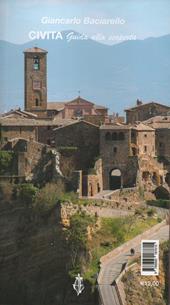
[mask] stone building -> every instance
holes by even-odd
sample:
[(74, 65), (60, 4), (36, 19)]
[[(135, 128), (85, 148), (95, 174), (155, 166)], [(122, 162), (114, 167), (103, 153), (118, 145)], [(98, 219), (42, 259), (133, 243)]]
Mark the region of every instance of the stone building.
[(138, 123), (140, 124), (134, 124), (131, 128), (131, 147), (132, 153), (134, 156), (138, 155), (136, 156), (148, 155), (152, 157), (155, 157), (155, 129), (142, 123)]
[(150, 126), (155, 129), (155, 138), (156, 152), (156, 156), (157, 154), (159, 160), (161, 160), (164, 164), (165, 168), (167, 169), (166, 180), (166, 181), (170, 187), (170, 115), (168, 116), (157, 116), (150, 119), (144, 122), (149, 126)]
[[(99, 153), (99, 127), (91, 123), (81, 120), (72, 123), (66, 126), (59, 127), (54, 130), (55, 136), (55, 149), (61, 153), (61, 157), (63, 161), (61, 161), (62, 170), (63, 174), (69, 175), (71, 169), (74, 170), (81, 170), (88, 171), (88, 169), (93, 168), (95, 161), (96, 157), (98, 157)], [(63, 162), (63, 166), (62, 165)]]
[(140, 123), (133, 126), (120, 124), (110, 125), (104, 125), (100, 127), (100, 155), (102, 160), (103, 176), (103, 189), (118, 189), (124, 187), (134, 187), (138, 183), (142, 181), (150, 183), (154, 181), (156, 185), (164, 182), (164, 173), (163, 164), (158, 163), (155, 157), (155, 130), (152, 128), (141, 123)]
[(60, 126), (64, 126), (74, 121), (68, 119), (68, 120), (56, 118), (54, 119), (40, 119), (35, 115), (19, 110), (15, 110), (0, 116), (0, 136), (1, 142), (7, 141), (14, 138), (23, 138), (27, 140), (38, 141), (38, 142), (50, 145), (54, 145), (54, 136), (53, 129)]
[(46, 117), (47, 115), (47, 57), (46, 59), (47, 51), (39, 48), (35, 47), (31, 48), (24, 51), (25, 69), (25, 110), (30, 112), (35, 113), (40, 117)]
[[(135, 180), (133, 178), (133, 174), (130, 180), (130, 173), (128, 173), (129, 156), (131, 155), (130, 138), (131, 140), (131, 128), (127, 125), (116, 124), (114, 125), (104, 125), (100, 127), (100, 155), (102, 160), (103, 166), (103, 189), (113, 189), (119, 188), (123, 185), (127, 187), (135, 184)], [(135, 167), (130, 170), (135, 172)]]
[(150, 102), (145, 104), (144, 105), (142, 101), (137, 100), (137, 104), (136, 106), (125, 110), (126, 114), (126, 123), (129, 124), (133, 124), (136, 122), (140, 121), (144, 121), (152, 117), (154, 117), (160, 115), (165, 115), (170, 111), (170, 107), (165, 105), (160, 104), (156, 102)]
[(81, 182), (82, 186), (82, 191), (81, 195), (84, 196), (92, 197), (99, 193), (99, 192), (103, 191), (103, 184), (102, 165), (102, 159), (99, 158), (95, 163), (93, 172), (92, 173), (84, 174), (82, 172), (82, 178)]
[(144, 122), (146, 124), (154, 129), (155, 129), (155, 135), (156, 133), (155, 141), (156, 149), (156, 153), (158, 157), (163, 157), (168, 160), (170, 161), (170, 115), (168, 116), (157, 116), (150, 119)]

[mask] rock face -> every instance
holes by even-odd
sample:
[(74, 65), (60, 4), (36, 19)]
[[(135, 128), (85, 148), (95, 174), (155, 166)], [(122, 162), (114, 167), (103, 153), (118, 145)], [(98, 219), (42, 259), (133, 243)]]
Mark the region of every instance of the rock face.
[(0, 304), (11, 305), (9, 304), (18, 305), (54, 305), (75, 305), (73, 304), (90, 305), (97, 304), (97, 300), (94, 299), (94, 295), (91, 292), (91, 288), (89, 284), (85, 282), (85, 291), (78, 298), (72, 287), (74, 280), (69, 277), (68, 273), (70, 262), (69, 250), (64, 233), (60, 215), (61, 215), (60, 206), (54, 209), (46, 215), (38, 215), (32, 208), (22, 205), (2, 204), (1, 202), (0, 209)]

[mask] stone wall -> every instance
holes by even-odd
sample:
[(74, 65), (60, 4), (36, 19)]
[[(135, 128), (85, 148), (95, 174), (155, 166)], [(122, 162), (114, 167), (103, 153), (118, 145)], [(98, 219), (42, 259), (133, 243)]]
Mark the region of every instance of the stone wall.
[[(56, 154), (59, 158), (59, 153), (53, 151), (49, 146), (33, 141), (28, 141), (24, 139), (14, 139), (9, 142), (5, 145), (4, 149), (14, 151), (16, 156), (15, 161), (17, 164), (18, 171), (17, 174), (20, 177), (25, 177), (26, 180), (36, 180), (40, 183), (51, 181), (57, 175), (61, 176), (61, 171), (60, 173), (59, 165), (55, 163), (59, 161), (56, 160)], [(57, 169), (58, 166), (58, 171)]]
[[(132, 186), (135, 182), (134, 174), (136, 176), (136, 166), (131, 168), (131, 160), (129, 157), (131, 153), (130, 146), (130, 129), (126, 126), (119, 129), (118, 126), (116, 128), (110, 127), (106, 125), (104, 129), (100, 129), (100, 155), (102, 159), (103, 167), (103, 189), (113, 189), (110, 181), (111, 175), (112, 170), (120, 170), (121, 174), (121, 184), (124, 186)], [(120, 134), (122, 137), (118, 138)]]
[(15, 138), (23, 138), (29, 140), (37, 141), (38, 139), (38, 134), (37, 127), (33, 126), (12, 126), (8, 125), (10, 126), (1, 126), (1, 139), (5, 141), (8, 140)]
[(100, 192), (101, 188), (100, 189), (99, 179), (97, 175), (84, 175), (83, 178), (83, 196), (91, 197), (95, 195)]
[(158, 156), (167, 158), (170, 162), (170, 129), (168, 128), (160, 128), (156, 129), (156, 148), (157, 154)]
[(154, 157), (155, 155), (155, 131), (139, 131), (138, 134), (138, 139), (137, 143), (139, 148), (139, 154), (146, 155), (146, 154)]
[(49, 126), (39, 126), (38, 129), (38, 142), (53, 146), (55, 145), (55, 137), (54, 128), (58, 127), (56, 126), (58, 125), (54, 126), (56, 125), (50, 125), (49, 123)]
[[(28, 111), (35, 113), (39, 116), (41, 117), (45, 117), (46, 115), (47, 103), (47, 76), (46, 51), (44, 52), (35, 52), (27, 50), (28, 51), (24, 52), (25, 56), (25, 104), (25, 110)], [(34, 60), (34, 56), (38, 56), (40, 62), (39, 69), (34, 70), (33, 66)]]
[(106, 118), (106, 114), (101, 115), (97, 115), (97, 114), (95, 115), (84, 115), (84, 120), (96, 125), (100, 126), (100, 125), (104, 124)]
[(84, 121), (79, 121), (64, 127), (59, 128), (55, 130), (55, 144), (56, 150), (60, 152), (62, 156), (63, 172), (67, 162), (68, 163), (71, 162), (72, 170), (86, 170), (89, 168), (94, 167), (95, 158), (99, 155), (99, 128), (94, 125)]

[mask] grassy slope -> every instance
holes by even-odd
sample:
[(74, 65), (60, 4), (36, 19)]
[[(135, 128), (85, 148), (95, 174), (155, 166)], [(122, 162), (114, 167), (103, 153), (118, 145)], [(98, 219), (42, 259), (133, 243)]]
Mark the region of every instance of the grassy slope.
[(101, 226), (100, 228), (93, 237), (89, 243), (88, 247), (89, 247), (91, 254), (91, 259), (90, 263), (86, 267), (86, 271), (83, 277), (94, 283), (95, 281), (95, 274), (97, 274), (100, 257), (127, 241), (148, 229), (157, 223), (158, 221), (157, 219), (150, 217), (145, 218), (145, 219), (140, 216), (129, 216), (123, 219), (121, 218), (112, 219), (114, 218), (105, 218), (101, 219)]

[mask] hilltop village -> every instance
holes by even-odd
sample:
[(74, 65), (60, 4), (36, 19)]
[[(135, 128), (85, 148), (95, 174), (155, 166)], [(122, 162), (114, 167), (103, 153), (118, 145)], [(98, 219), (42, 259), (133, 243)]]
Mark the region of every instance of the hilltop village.
[(126, 118), (118, 115), (108, 115), (108, 109), (104, 106), (98, 105), (79, 96), (70, 101), (60, 102), (47, 102), (47, 51), (39, 48), (36, 47), (24, 50), (25, 70), (25, 99), (24, 110), (16, 109), (0, 115), (0, 150), (14, 153), (14, 161), (8, 172), (1, 173), (0, 180), (16, 183), (29, 181), (33, 182), (42, 179), (49, 181), (63, 177), (67, 180), (71, 181), (73, 189), (78, 193), (79, 197), (92, 197), (102, 193), (106, 190), (124, 189), (143, 185), (145, 190), (154, 191), (161, 186), (169, 191), (170, 183), (170, 107), (153, 101), (147, 103), (137, 100), (135, 106), (125, 110)]

